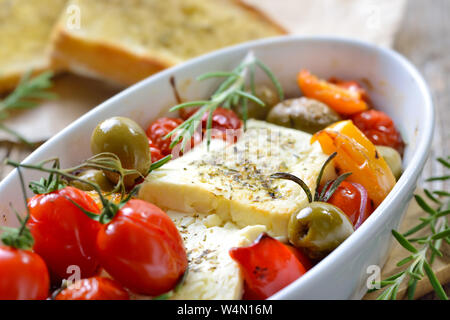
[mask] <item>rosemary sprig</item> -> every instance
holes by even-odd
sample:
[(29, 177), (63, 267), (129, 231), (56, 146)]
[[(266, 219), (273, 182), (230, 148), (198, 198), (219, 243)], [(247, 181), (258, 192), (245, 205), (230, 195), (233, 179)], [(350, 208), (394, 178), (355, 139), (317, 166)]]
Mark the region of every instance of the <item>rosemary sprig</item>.
[[(95, 183), (82, 179), (75, 175), (75, 172), (84, 169), (95, 169), (113, 173), (118, 176), (117, 182), (113, 189), (105, 195), (120, 192), (122, 199), (127, 196), (124, 180), (127, 175), (137, 175), (143, 178), (146, 177), (134, 169), (127, 169), (122, 167), (120, 160), (116, 154), (105, 152), (93, 156), (84, 161), (80, 164), (70, 168), (61, 169), (59, 158), (54, 158), (48, 159), (32, 165), (21, 164), (7, 159), (5, 164), (20, 168), (20, 167), (39, 170), (49, 173), (48, 178), (42, 178), (38, 181), (31, 181), (29, 185), (30, 190), (37, 194), (49, 193), (63, 188), (67, 186), (68, 182), (76, 180), (85, 183), (98, 192), (99, 188)], [(172, 156), (169, 155), (151, 164), (149, 170), (146, 175), (150, 174), (154, 170), (162, 166), (170, 160)], [(45, 167), (51, 164), (51, 169)]]
[[(418, 281), (422, 280), (426, 275), (430, 282), (438, 297), (443, 300), (448, 300), (447, 296), (433, 271), (431, 266), (437, 256), (443, 257), (440, 248), (443, 240), (450, 244), (450, 229), (448, 223), (447, 217), (450, 212), (450, 202), (443, 204), (442, 199), (437, 197), (446, 197), (449, 192), (441, 191), (430, 192), (429, 190), (425, 190), (425, 195), (439, 207), (436, 209), (429, 205), (425, 199), (418, 195), (415, 195), (415, 200), (420, 207), (429, 215), (425, 218), (420, 218), (421, 222), (409, 230), (402, 234), (392, 229), (393, 235), (399, 244), (412, 254), (397, 263), (399, 267), (409, 263), (407, 268), (393, 276), (374, 284), (378, 284), (381, 288), (385, 288), (381, 294), (376, 298), (379, 300), (395, 300), (399, 289), (402, 283), (407, 280), (408, 281), (407, 294), (408, 299), (413, 299)], [(428, 227), (429, 229), (428, 235), (420, 237), (409, 237)], [(439, 158), (438, 161), (446, 167), (450, 167), (445, 159)], [(438, 180), (435, 178), (431, 178), (426, 181), (433, 181)], [(450, 176), (445, 179), (440, 178), (439, 180), (449, 180)], [(412, 244), (420, 244), (418, 248)], [(369, 291), (374, 291), (377, 289), (373, 289)]]
[[(32, 71), (28, 71), (22, 78), (20, 82), (13, 92), (0, 102), (0, 122), (6, 120), (9, 116), (11, 111), (29, 109), (36, 107), (39, 99), (55, 99), (56, 95), (53, 93), (46, 90), (52, 86), (51, 78), (54, 74), (48, 71), (34, 77), (31, 77)], [(0, 123), (0, 130), (2, 130), (17, 137), (22, 142), (31, 145), (27, 140), (18, 133), (11, 129)]]
[(350, 172), (344, 173), (339, 176), (334, 180), (331, 180), (326, 183), (322, 189), (323, 190), (319, 193), (320, 184), (324, 171), (327, 166), (333, 159), (338, 153), (334, 152), (327, 159), (322, 166), (317, 177), (316, 182), (315, 191), (314, 196), (306, 183), (301, 179), (289, 173), (283, 172), (274, 173), (269, 177), (272, 179), (283, 179), (292, 181), (298, 184), (303, 190), (307, 196), (309, 203), (314, 202), (327, 202), (345, 179), (353, 173)]
[[(109, 201), (104, 195), (99, 185), (95, 183), (79, 177), (72, 173), (74, 168), (93, 167), (100, 163), (106, 164), (100, 169), (117, 173), (122, 177), (125, 175), (132, 173), (130, 170), (115, 166), (114, 162), (104, 161), (112, 155), (105, 152), (95, 159), (95, 156), (89, 159), (79, 166), (68, 169), (59, 169), (59, 159), (57, 158), (46, 160), (36, 164), (26, 164), (6, 159), (4, 164), (10, 165), (18, 169), (24, 168), (49, 173), (49, 178), (36, 182), (31, 183), (29, 187), (34, 191), (41, 190), (46, 192), (51, 192), (56, 190), (64, 186), (63, 178), (70, 181), (75, 180), (86, 184), (93, 188), (98, 195), (102, 205), (102, 213), (99, 215), (86, 210), (73, 201), (69, 199), (76, 206), (92, 219), (99, 221), (103, 224), (109, 222), (123, 205), (136, 194), (139, 189), (140, 185), (136, 185), (127, 195), (122, 194), (122, 198), (119, 204)], [(149, 173), (167, 163), (171, 158), (171, 154), (150, 165)], [(47, 189), (45, 187), (56, 188), (55, 190)], [(55, 179), (60, 182), (51, 182)], [(48, 167), (49, 163), (53, 166)]]
[[(241, 63), (232, 72), (213, 72), (202, 75), (196, 79), (200, 81), (212, 78), (225, 78), (218, 88), (213, 94), (209, 100), (203, 100), (187, 102), (176, 105), (170, 109), (170, 112), (193, 106), (198, 106), (199, 108), (194, 114), (179, 126), (165, 136), (166, 139), (172, 137), (171, 148), (181, 142), (181, 151), (184, 151), (187, 143), (201, 124), (202, 119), (205, 114), (208, 114), (206, 130), (207, 136), (207, 145), (209, 149), (211, 138), (212, 116), (214, 111), (219, 107), (230, 108), (233, 106), (241, 107), (243, 116), (248, 114), (247, 108), (248, 100), (252, 100), (257, 104), (264, 107), (264, 102), (255, 96), (254, 89), (255, 85), (254, 80), (255, 67), (259, 67), (269, 78), (273, 83), (278, 93), (280, 100), (283, 100), (284, 94), (281, 85), (268, 67), (251, 52), (249, 52)], [(250, 90), (247, 89), (247, 75), (250, 74)], [(246, 116), (244, 116), (244, 130), (246, 128)]]

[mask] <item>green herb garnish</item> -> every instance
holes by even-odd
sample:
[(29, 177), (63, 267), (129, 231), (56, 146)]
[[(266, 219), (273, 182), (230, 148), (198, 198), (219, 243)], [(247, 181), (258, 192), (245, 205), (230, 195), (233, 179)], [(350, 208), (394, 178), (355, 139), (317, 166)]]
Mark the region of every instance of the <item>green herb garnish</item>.
[(271, 179), (283, 179), (292, 181), (300, 185), (303, 190), (307, 196), (309, 203), (316, 202), (327, 202), (345, 179), (353, 173), (350, 172), (344, 173), (339, 176), (334, 180), (331, 180), (326, 183), (322, 189), (321, 193), (319, 193), (320, 185), (321, 180), (326, 167), (333, 159), (337, 154), (337, 152), (333, 152), (327, 159), (322, 166), (316, 180), (316, 186), (314, 196), (306, 183), (301, 179), (289, 173), (283, 172), (275, 173), (270, 176)]
[[(443, 241), (450, 243), (450, 229), (448, 224), (447, 215), (450, 214), (450, 201), (442, 202), (444, 198), (449, 196), (448, 191), (437, 191), (431, 192), (425, 189), (425, 195), (432, 201), (438, 205), (438, 209), (434, 209), (420, 196), (415, 194), (415, 200), (420, 207), (429, 215), (425, 218), (420, 218), (421, 222), (409, 230), (402, 234), (392, 229), (393, 235), (399, 244), (412, 254), (397, 263), (397, 266), (409, 265), (406, 269), (379, 282), (373, 282), (385, 290), (376, 298), (379, 300), (395, 300), (400, 286), (404, 281), (408, 281), (407, 294), (408, 299), (413, 299), (418, 281), (422, 280), (426, 275), (430, 282), (438, 297), (443, 300), (448, 300), (447, 296), (433, 271), (431, 266), (437, 256), (443, 257), (443, 255), (440, 249)], [(420, 237), (409, 237), (425, 228), (429, 228), (428, 235)], [(438, 161), (446, 167), (450, 169), (449, 156), (447, 159), (439, 158)], [(446, 180), (450, 179), (450, 176), (428, 178), (427, 181)], [(417, 243), (420, 247), (413, 246), (413, 243)], [(370, 292), (377, 290), (373, 288)]]
[(55, 99), (56, 95), (53, 93), (46, 90), (52, 86), (51, 78), (54, 74), (51, 72), (45, 72), (35, 77), (31, 78), (31, 71), (27, 71), (22, 78), (20, 82), (13, 92), (0, 102), (0, 129), (15, 136), (22, 142), (29, 145), (33, 145), (18, 133), (2, 124), (1, 122), (8, 118), (10, 114), (10, 111), (29, 109), (36, 107), (39, 99)]
[[(167, 138), (173, 137), (170, 147), (172, 148), (182, 141), (181, 150), (184, 151), (187, 143), (201, 124), (202, 119), (205, 114), (208, 114), (206, 130), (207, 134), (207, 145), (209, 149), (211, 138), (212, 116), (214, 111), (219, 107), (227, 108), (236, 107), (240, 107), (244, 116), (244, 129), (246, 129), (248, 99), (263, 107), (265, 103), (259, 99), (255, 94), (255, 90), (254, 75), (256, 67), (259, 67), (270, 79), (276, 88), (280, 99), (283, 100), (284, 94), (280, 84), (268, 67), (251, 52), (249, 52), (241, 63), (232, 72), (213, 72), (205, 74), (197, 78), (197, 80), (203, 80), (213, 78), (226, 78), (224, 81), (213, 94), (209, 100), (203, 100), (187, 102), (176, 105), (170, 109), (171, 112), (189, 107), (198, 106), (199, 108), (193, 115), (164, 137)], [(250, 89), (245, 88), (247, 87), (247, 74), (250, 74)]]

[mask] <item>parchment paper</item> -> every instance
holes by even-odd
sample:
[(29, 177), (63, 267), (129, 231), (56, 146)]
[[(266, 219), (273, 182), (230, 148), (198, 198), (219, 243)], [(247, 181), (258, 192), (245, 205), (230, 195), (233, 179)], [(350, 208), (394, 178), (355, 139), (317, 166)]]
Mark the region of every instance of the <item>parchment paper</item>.
[(390, 46), (401, 21), (406, 0), (245, 0), (245, 2), (259, 8), (269, 16), (282, 25), (292, 34), (305, 35), (329, 35), (342, 36), (369, 41), (384, 46)]

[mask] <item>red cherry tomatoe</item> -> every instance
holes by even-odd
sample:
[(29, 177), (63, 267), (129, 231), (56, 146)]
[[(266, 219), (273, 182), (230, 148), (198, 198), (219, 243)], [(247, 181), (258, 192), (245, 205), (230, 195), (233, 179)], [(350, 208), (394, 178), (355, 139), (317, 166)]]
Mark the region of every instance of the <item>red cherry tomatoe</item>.
[[(79, 272), (81, 278), (91, 277), (97, 274), (99, 267), (95, 244), (98, 232), (101, 226), (99, 222), (87, 216), (84, 211), (90, 212), (94, 217), (99, 218), (100, 210), (94, 200), (85, 192), (71, 186), (67, 186), (67, 181), (60, 179), (60, 175), (70, 180), (77, 180), (96, 188), (101, 192), (98, 186), (69, 173), (75, 169), (59, 169), (59, 159), (51, 159), (42, 162), (37, 165), (27, 165), (8, 160), (7, 163), (17, 168), (28, 168), (50, 173), (47, 179), (41, 178), (39, 182), (31, 182), (29, 187), (36, 195), (27, 201), (27, 207), (29, 211), (29, 217), (26, 223), (34, 239), (33, 250), (43, 258), (49, 270), (53, 284), (60, 284), (61, 280), (73, 275), (73, 271)], [(106, 154), (94, 156), (86, 161), (89, 165), (93, 165), (97, 168), (104, 168), (100, 166), (106, 162), (109, 166), (104, 166), (105, 170), (115, 171), (123, 176), (130, 173), (120, 166), (120, 161)], [(45, 167), (52, 163), (52, 168)], [(82, 168), (83, 164), (76, 168)], [(115, 188), (120, 188), (117, 184)]]
[[(172, 146), (173, 140), (165, 137), (176, 128), (183, 123), (183, 120), (179, 118), (174, 118), (164, 117), (156, 120), (149, 125), (146, 131), (147, 136), (153, 145), (158, 148), (163, 156), (166, 156), (170, 154), (174, 156), (178, 156), (181, 152), (181, 145)], [(189, 148), (193, 148), (196, 145), (201, 142), (202, 138), (201, 132), (195, 132), (191, 139), (191, 143)]]
[[(48, 172), (58, 177), (62, 176), (69, 179), (77, 179), (92, 186), (99, 195), (103, 208), (101, 214), (88, 211), (74, 201), (70, 201), (88, 217), (101, 224), (100, 229), (93, 243), (96, 247), (95, 254), (103, 268), (121, 284), (134, 292), (141, 294), (157, 296), (171, 290), (182, 277), (187, 268), (187, 257), (181, 237), (172, 221), (165, 212), (153, 205), (141, 200), (131, 199), (139, 187), (135, 187), (118, 205), (104, 197), (99, 187), (94, 183), (84, 180), (57, 168), (45, 168), (41, 165), (28, 165), (9, 161), (11, 165)], [(149, 172), (161, 166), (170, 160), (169, 156), (151, 164)]]
[(178, 118), (172, 118), (164, 117), (156, 120), (149, 125), (146, 131), (147, 137), (151, 140), (152, 144), (158, 148), (164, 156), (171, 154), (172, 150), (170, 146), (171, 142), (171, 139), (164, 139), (165, 136), (183, 122), (183, 120)]
[[(233, 110), (220, 107), (213, 111), (211, 122), (211, 137), (226, 140), (227, 130), (231, 130), (233, 141), (234, 139), (234, 143), (238, 137), (239, 131), (238, 131), (242, 126), (242, 122)], [(185, 120), (192, 116), (196, 111), (197, 113), (198, 108), (194, 108), (187, 111), (183, 109), (180, 110), (181, 117)], [(209, 112), (206, 112), (202, 117), (202, 131), (204, 136), (207, 127), (207, 123), (209, 115)]]
[(327, 202), (341, 209), (348, 217), (356, 230), (370, 215), (373, 211), (373, 206), (368, 196), (367, 190), (360, 184), (346, 181), (342, 181), (330, 198), (329, 198)]
[(129, 300), (129, 293), (115, 280), (103, 277), (93, 277), (79, 280), (61, 291), (53, 298), (56, 300)]
[[(0, 245), (0, 300), (42, 300), (48, 297), (50, 282), (48, 269), (43, 259), (37, 254), (29, 250), (33, 245), (34, 239), (26, 225), (30, 215), (29, 209), (25, 218), (21, 218), (17, 213), (16, 215), (20, 223), (20, 228), (0, 227), (1, 232), (2, 231)], [(18, 170), (19, 175), (23, 191), (25, 189), (21, 172)], [(26, 196), (24, 193), (24, 200), (26, 205)]]
[(385, 113), (381, 111), (372, 109), (352, 115), (351, 119), (353, 122), (373, 144), (378, 145), (387, 146), (396, 149), (402, 156), (405, 146), (405, 144), (400, 133), (395, 126), (394, 121)]
[(30, 251), (8, 246), (0, 246), (0, 271), (2, 275), (0, 278), (0, 300), (42, 300), (47, 298), (49, 289), (49, 277), (48, 270), (42, 258), (37, 254)]
[(115, 279), (134, 292), (147, 295), (156, 296), (171, 290), (181, 278), (187, 267), (187, 258), (182, 239), (173, 222), (164, 211), (152, 204), (141, 200), (131, 199), (118, 210), (110, 221), (102, 226), (97, 238), (97, 251), (100, 262), (104, 269)]
[(53, 283), (57, 284), (72, 274), (69, 265), (78, 267), (82, 278), (94, 276), (97, 272), (99, 265), (96, 255), (95, 241), (101, 226), (98, 222), (89, 218), (79, 207), (99, 215), (100, 211), (94, 200), (85, 192), (70, 186), (42, 194), (37, 194), (28, 201), (28, 205), (30, 213), (30, 218), (27, 224), (35, 240), (33, 250), (43, 258), (49, 269)]

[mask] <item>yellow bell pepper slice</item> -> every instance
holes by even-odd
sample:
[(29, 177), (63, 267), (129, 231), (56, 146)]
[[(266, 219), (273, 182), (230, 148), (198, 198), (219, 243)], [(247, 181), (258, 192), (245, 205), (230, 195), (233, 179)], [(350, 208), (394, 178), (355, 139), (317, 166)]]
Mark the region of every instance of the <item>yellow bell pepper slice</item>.
[(324, 153), (329, 154), (337, 151), (337, 155), (334, 159), (335, 166), (339, 173), (353, 172), (346, 180), (358, 183), (362, 185), (366, 188), (369, 197), (377, 207), (385, 198), (395, 184), (396, 180), (391, 170), (386, 162), (378, 153), (374, 144), (355, 126), (351, 120), (346, 120), (332, 124), (323, 130), (316, 133), (311, 139), (311, 143), (318, 141), (320, 144)]

